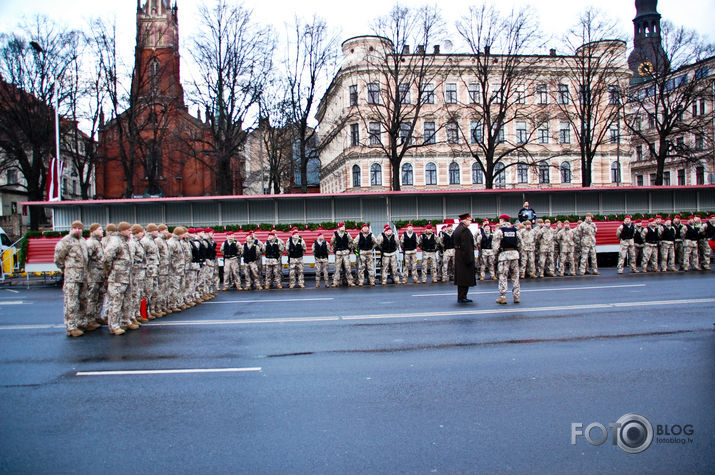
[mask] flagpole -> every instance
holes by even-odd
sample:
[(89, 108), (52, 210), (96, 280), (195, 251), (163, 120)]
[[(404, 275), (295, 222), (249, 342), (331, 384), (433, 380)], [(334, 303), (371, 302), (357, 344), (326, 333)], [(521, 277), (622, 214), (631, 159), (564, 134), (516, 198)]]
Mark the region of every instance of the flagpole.
[(59, 107), (59, 92), (55, 81), (55, 114), (54, 112), (55, 120), (55, 135), (56, 157), (56, 169), (55, 171), (57, 179), (57, 189), (58, 200), (61, 201), (62, 199), (62, 187), (60, 153), (60, 136), (59, 113), (58, 111)]

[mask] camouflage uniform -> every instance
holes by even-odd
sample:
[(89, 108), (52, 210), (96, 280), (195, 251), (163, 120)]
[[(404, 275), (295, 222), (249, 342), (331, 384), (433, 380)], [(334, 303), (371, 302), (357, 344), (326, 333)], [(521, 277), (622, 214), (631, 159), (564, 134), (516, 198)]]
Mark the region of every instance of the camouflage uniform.
[(247, 239), (243, 247), (242, 252), (244, 264), (245, 290), (251, 290), (252, 286), (252, 277), (257, 290), (262, 290), (262, 285), (260, 265), (261, 257), (264, 251), (263, 245), (257, 239), (251, 240)]
[(166, 301), (167, 308), (173, 311), (177, 311), (184, 304), (186, 267), (185, 248), (183, 244), (183, 239), (173, 233), (170, 238), (166, 240), (168, 255), (169, 268), (168, 270), (169, 274), (168, 285), (169, 289)]
[(72, 232), (64, 237), (56, 244), (54, 255), (54, 264), (63, 272), (64, 316), (64, 322), (67, 332), (81, 330), (89, 324), (87, 312), (87, 274), (88, 252), (85, 240)]
[(455, 252), (453, 238), (452, 236), (453, 232), (450, 227), (448, 231), (445, 227), (439, 234), (439, 244), (442, 251), (441, 271), (442, 281), (446, 282), (454, 279), (454, 266)]
[(479, 280), (484, 280), (488, 269), (492, 280), (497, 280), (495, 265), (495, 248), (493, 245), (493, 241), (494, 233), (491, 226), (482, 226), (475, 237), (475, 241), (478, 243), (479, 255), (479, 261), (480, 265), (479, 270)]
[(439, 243), (435, 234), (431, 232), (430, 233), (424, 232), (419, 239), (419, 246), (422, 251), (422, 283), (426, 283), (428, 270), (432, 275), (432, 281), (433, 283), (438, 281), (437, 272), (437, 264), (435, 252)]
[(620, 240), (619, 257), (617, 265), (617, 269), (618, 273), (622, 273), (627, 256), (629, 261), (631, 272), (637, 273), (634, 238), (636, 231), (634, 223), (628, 224), (624, 223), (619, 226), (616, 232), (616, 238)]
[(681, 223), (678, 217), (676, 223), (674, 217), (673, 227), (675, 234), (675, 241), (674, 245), (675, 257), (675, 262), (678, 267), (682, 269), (683, 265), (684, 249), (684, 244), (682, 231), (685, 226)]
[(398, 270), (397, 254), (398, 250), (398, 242), (396, 236), (391, 232), (389, 237), (383, 232), (377, 237), (377, 246), (381, 252), (381, 277), (382, 285), (386, 285), (388, 276), (390, 273), (394, 284), (400, 284), (400, 278)]
[(506, 293), (508, 289), (508, 279), (511, 274), (512, 281), (512, 291), (514, 303), (518, 303), (520, 299), (520, 280), (519, 250), (521, 245), (517, 229), (507, 221), (502, 223), (501, 227), (494, 232), (493, 241), (493, 248), (498, 254), (498, 288), (500, 296), (497, 300), (497, 303), (506, 303)]
[(264, 247), (264, 252), (266, 257), (265, 272), (265, 288), (270, 290), (272, 281), (275, 283), (277, 288), (282, 288), (281, 280), (282, 278), (282, 272), (281, 257), (285, 249), (285, 243), (280, 239), (276, 237), (274, 240), (267, 240)]
[(337, 286), (340, 285), (341, 273), (344, 269), (345, 275), (349, 286), (354, 286), (351, 269), (350, 256), (350, 250), (352, 247), (352, 240), (350, 234), (344, 231), (338, 230), (333, 233), (330, 243), (335, 255), (335, 266), (333, 278), (333, 286)]
[(559, 275), (564, 277), (567, 264), (569, 269), (569, 275), (574, 276), (577, 271), (577, 262), (574, 256), (574, 230), (570, 227), (570, 223), (565, 223), (559, 234), (558, 238), (560, 242), (560, 253), (559, 258), (560, 264)]
[(184, 266), (184, 277), (182, 280), (183, 287), (181, 290), (181, 307), (188, 308), (196, 297), (195, 292), (195, 277), (199, 264), (194, 262), (194, 246), (191, 244), (189, 235), (186, 232), (181, 239), (181, 245), (183, 246)]
[(235, 286), (238, 290), (242, 290), (240, 273), (241, 267), (241, 261), (243, 246), (231, 235), (222, 245), (221, 252), (224, 257), (224, 291), (230, 286)]
[(129, 244), (132, 248), (133, 252), (133, 258), (132, 277), (130, 286), (131, 288), (131, 301), (132, 299), (131, 313), (128, 321), (125, 313), (125, 324), (130, 324), (131, 320), (140, 318), (140, 308), (142, 299), (146, 297), (145, 290), (145, 283), (147, 271), (147, 265), (146, 254), (137, 235), (133, 235), (129, 240)]
[(331, 251), (330, 244), (323, 239), (316, 239), (313, 244), (312, 251), (315, 261), (316, 287), (320, 287), (321, 275), (324, 279), (326, 288), (330, 287), (329, 278), (329, 270), (328, 257)]
[(527, 270), (530, 278), (536, 278), (535, 247), (535, 231), (533, 228), (529, 228), (525, 227), (519, 230), (519, 238), (522, 246), (520, 254), (520, 277), (525, 278)]
[(659, 272), (658, 261), (658, 253), (660, 229), (657, 227), (655, 222), (650, 222), (648, 227), (644, 228), (641, 232), (645, 245), (643, 254), (642, 267), (643, 273), (648, 272), (648, 268), (650, 265), (651, 271)]
[(220, 286), (219, 269), (216, 250), (217, 244), (212, 236), (209, 234), (207, 238), (209, 245), (209, 255), (208, 260), (210, 268), (209, 276), (208, 277), (209, 291), (214, 292), (219, 290)]
[(699, 228), (700, 232), (700, 236), (698, 240), (698, 248), (700, 260), (700, 267), (705, 270), (710, 270), (710, 265), (711, 251), (709, 246), (708, 237), (708, 223), (702, 223), (698, 216), (696, 220), (695, 225)]
[(686, 271), (690, 270), (691, 262), (695, 270), (701, 270), (699, 256), (698, 242), (700, 235), (700, 229), (695, 226), (691, 219), (683, 228), (681, 234), (684, 240), (684, 247), (683, 270)]
[(660, 233), (661, 238), (660, 247), (660, 267), (661, 271), (676, 271), (675, 262), (675, 244), (676, 232), (672, 225), (666, 223), (661, 226)]
[(106, 277), (104, 269), (104, 253), (101, 238), (95, 235), (91, 235), (86, 241), (88, 255), (87, 296), (87, 322), (93, 322), (102, 323), (102, 308), (106, 291)]
[(596, 237), (597, 229), (596, 224), (591, 221), (586, 220), (580, 225), (581, 231), (581, 258), (579, 270), (579, 274), (582, 275), (587, 271), (589, 260), (591, 260), (592, 272), (595, 276), (599, 274), (597, 265), (596, 242)]
[(575, 228), (573, 228), (574, 254), (574, 261), (576, 264), (576, 272), (580, 265), (582, 249), (582, 240), (583, 230), (581, 226), (583, 222), (582, 220), (578, 220)]
[(553, 276), (555, 275), (554, 251), (555, 231), (550, 225), (550, 223), (545, 222), (538, 235), (539, 245), (539, 277), (544, 277), (544, 275)]
[(402, 278), (403, 284), (407, 283), (409, 275), (411, 274), (414, 282), (419, 284), (420, 280), (417, 271), (417, 254), (418, 236), (413, 232), (405, 231), (400, 238), (400, 245), (403, 250), (403, 254), (404, 258)]
[(132, 250), (129, 246), (128, 237), (116, 231), (110, 238), (104, 251), (104, 259), (107, 276), (107, 306), (105, 314), (107, 319), (109, 328), (112, 333), (122, 330), (123, 323), (127, 320), (124, 315), (130, 315), (132, 305), (129, 285), (131, 279), (133, 260)]
[(154, 239), (157, 247), (158, 255), (158, 269), (156, 303), (156, 307), (162, 316), (166, 314), (166, 312), (169, 308), (170, 286), (170, 279), (169, 275), (170, 263), (170, 252), (168, 246), (168, 241), (171, 235), (167, 233), (166, 235), (161, 234)]
[(635, 263), (636, 267), (640, 266), (642, 263), (643, 252), (645, 244), (642, 235), (643, 228), (640, 222), (635, 223), (636, 228), (636, 232), (634, 237), (634, 241)]
[(148, 231), (140, 242), (144, 250), (147, 264), (146, 271), (146, 277), (144, 290), (144, 294), (147, 300), (147, 314), (153, 319), (159, 310), (159, 304), (158, 300), (159, 294), (159, 249), (152, 235)]
[(304, 240), (298, 234), (294, 234), (288, 241), (289, 271), (289, 287), (294, 288), (296, 284), (296, 273), (297, 275), (297, 283), (300, 288), (304, 288), (304, 268), (303, 257), (307, 250), (307, 246)]
[(377, 242), (371, 232), (366, 232), (361, 232), (354, 238), (353, 245), (359, 252), (357, 270), (357, 285), (362, 286), (364, 281), (364, 276), (366, 270), (367, 272), (369, 285), (375, 285), (375, 272), (374, 249)]

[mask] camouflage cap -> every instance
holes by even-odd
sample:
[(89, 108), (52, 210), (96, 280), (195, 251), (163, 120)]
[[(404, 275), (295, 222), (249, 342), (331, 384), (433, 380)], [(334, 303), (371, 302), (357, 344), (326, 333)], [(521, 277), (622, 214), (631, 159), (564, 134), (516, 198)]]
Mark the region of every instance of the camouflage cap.
[(158, 226), (158, 231), (163, 232), (161, 231), (168, 230), (168, 228), (165, 224), (161, 224), (159, 225)]

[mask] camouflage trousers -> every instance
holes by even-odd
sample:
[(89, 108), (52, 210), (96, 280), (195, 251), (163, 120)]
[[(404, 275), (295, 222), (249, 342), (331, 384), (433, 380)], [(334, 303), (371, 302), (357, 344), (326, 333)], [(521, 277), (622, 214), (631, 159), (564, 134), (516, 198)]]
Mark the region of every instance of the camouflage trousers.
[(548, 249), (544, 252), (539, 252), (539, 270), (540, 268), (539, 276), (544, 278), (544, 275), (553, 276), (555, 275), (555, 270), (554, 253), (552, 249)]
[(422, 251), (422, 281), (424, 284), (427, 280), (428, 270), (432, 276), (432, 282), (436, 282), (438, 280), (437, 273), (437, 265), (435, 252)]
[(454, 269), (455, 249), (445, 249), (443, 253), (441, 265), (442, 269), (441, 273), (442, 281), (446, 282), (449, 280), (453, 280), (454, 276)]
[(677, 266), (681, 268), (683, 267), (684, 249), (684, 244), (682, 239), (675, 241), (675, 262)]
[(68, 282), (66, 279), (63, 284), (64, 304), (64, 322), (67, 331), (75, 330), (84, 327), (90, 323), (87, 313), (87, 286), (85, 282)]
[(299, 258), (289, 258), (289, 283), (290, 287), (294, 287), (297, 283), (300, 287), (304, 287), (304, 268), (303, 257)]
[(642, 265), (643, 272), (647, 272), (649, 266), (651, 271), (659, 272), (658, 261), (658, 243), (655, 244), (646, 244), (644, 248), (643, 254)]
[(236, 257), (231, 258), (226, 258), (224, 261), (224, 289), (230, 286), (234, 286), (237, 288), (241, 288), (240, 263), (240, 258)]
[(197, 282), (199, 269), (190, 269), (188, 273), (185, 274), (184, 283), (184, 303), (188, 303), (194, 301), (198, 297), (197, 292)]
[(535, 249), (530, 249), (528, 250), (523, 250), (520, 254), (520, 277), (523, 278), (526, 276), (527, 270), (530, 277), (536, 277), (536, 268)]
[(505, 251), (506, 258), (499, 259), (498, 266), (498, 288), (500, 297), (505, 297), (508, 289), (508, 280), (511, 276), (512, 284), (512, 290), (513, 298), (519, 299), (520, 295), (520, 275), (519, 256), (517, 251)]
[(358, 285), (363, 285), (365, 272), (367, 272), (368, 281), (370, 285), (375, 285), (375, 263), (373, 250), (369, 251), (361, 251), (358, 257), (357, 274), (357, 278), (356, 280)]
[(700, 257), (700, 266), (704, 269), (709, 270), (710, 268), (711, 250), (709, 246), (708, 239), (704, 238), (698, 240), (699, 253)]
[(676, 271), (675, 262), (675, 247), (673, 241), (661, 241), (660, 246), (660, 267), (662, 271)]
[(687, 271), (690, 269), (691, 263), (695, 270), (701, 270), (699, 259), (699, 255), (698, 242), (691, 240), (684, 240), (684, 247), (683, 270)]
[(250, 290), (252, 286), (252, 282), (255, 282), (256, 288), (260, 290), (262, 288), (261, 273), (258, 266), (258, 261), (254, 261), (252, 262), (245, 262), (244, 269), (245, 285), (247, 290)]
[(390, 254), (382, 253), (381, 270), (381, 281), (384, 286), (387, 282), (388, 274), (390, 274), (393, 281), (396, 284), (400, 282), (400, 277), (398, 271), (398, 266), (397, 257), (396, 253), (388, 253)]
[(145, 280), (144, 295), (147, 300), (147, 314), (151, 314), (157, 312), (159, 308), (158, 305), (158, 295), (159, 291), (158, 284), (158, 275), (154, 273), (150, 274), (148, 272)]
[(217, 258), (212, 260), (210, 260), (211, 264), (211, 268), (212, 274), (210, 282), (210, 289), (218, 291), (220, 288), (220, 284), (219, 267)]
[(559, 255), (559, 275), (564, 277), (566, 270), (567, 263), (569, 270), (569, 275), (576, 275), (577, 271), (577, 267), (576, 262), (574, 255), (573, 248), (562, 248)]
[(169, 287), (166, 304), (168, 308), (173, 309), (179, 307), (185, 303), (184, 299), (185, 291), (185, 282), (184, 284), (185, 273), (180, 273), (176, 274), (172, 273), (169, 276), (168, 288)]
[(636, 244), (634, 245), (635, 251), (635, 265), (640, 267), (641, 263), (643, 254), (644, 245), (642, 244)]
[(282, 288), (281, 280), (282, 278), (282, 267), (280, 261), (276, 259), (267, 259), (265, 266), (265, 289), (270, 289), (273, 282), (277, 288)]
[(624, 268), (626, 257), (628, 257), (630, 268), (632, 272), (637, 271), (636, 266), (635, 245), (633, 239), (624, 239), (620, 241), (619, 252), (619, 256), (617, 266), (617, 271), (622, 272)]
[(419, 276), (417, 272), (417, 255), (416, 251), (409, 251), (404, 253), (404, 262), (402, 276), (402, 281), (406, 284), (411, 273), (414, 282), (420, 282)]
[(350, 259), (350, 255), (349, 251), (337, 251), (335, 254), (335, 266), (333, 278), (333, 286), (339, 286), (341, 281), (341, 272), (345, 272), (346, 279), (349, 285), (353, 283)]
[(588, 268), (589, 260), (591, 261), (591, 265), (593, 273), (598, 272), (597, 257), (595, 245), (589, 245), (585, 246), (582, 246), (579, 273), (584, 274)]
[(157, 276), (157, 287), (158, 291), (156, 298), (156, 308), (160, 311), (164, 311), (169, 308), (170, 284), (170, 276), (165, 274), (161, 274)]
[(487, 270), (493, 279), (496, 279), (495, 258), (494, 249), (485, 249), (480, 251), (479, 266), (479, 279), (484, 281)]
[(329, 288), (329, 264), (328, 259), (315, 258), (316, 287), (320, 287), (321, 275), (325, 282), (325, 286)]
[(110, 331), (115, 331), (119, 329), (125, 324), (125, 320), (124, 316), (129, 312), (129, 308), (131, 304), (130, 299), (129, 284), (118, 282), (109, 282), (107, 288), (106, 303), (107, 305), (105, 315), (107, 319)]
[(87, 323), (96, 322), (102, 322), (102, 309), (106, 292), (106, 281), (100, 282), (89, 282), (87, 285)]
[(131, 286), (132, 293), (131, 294), (131, 298), (133, 305), (131, 309), (130, 320), (140, 317), (140, 311), (141, 303), (142, 299), (146, 297), (145, 290), (145, 282), (146, 277), (143, 275), (134, 275)]

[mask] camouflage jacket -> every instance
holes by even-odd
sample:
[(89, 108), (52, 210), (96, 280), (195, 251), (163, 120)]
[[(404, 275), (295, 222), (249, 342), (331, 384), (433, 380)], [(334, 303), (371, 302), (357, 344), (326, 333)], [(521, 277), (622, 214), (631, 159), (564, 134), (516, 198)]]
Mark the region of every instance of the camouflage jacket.
[(168, 240), (171, 238), (160, 235), (155, 239), (155, 243), (157, 247), (158, 255), (158, 275), (163, 276), (168, 275), (169, 271), (170, 263), (170, 253), (168, 245)]
[(535, 237), (536, 239), (535, 229), (530, 229), (524, 228), (518, 231), (519, 236), (522, 246), (522, 251), (534, 251), (536, 247)]
[(130, 284), (131, 276), (133, 261), (133, 255), (127, 237), (118, 232), (111, 235), (104, 252), (105, 267), (108, 276), (107, 279), (109, 283), (117, 283)]
[(193, 262), (192, 246), (190, 242), (187, 238), (183, 238), (179, 241), (183, 249), (184, 265), (183, 269), (186, 274), (190, 274), (190, 271), (199, 269), (199, 264), (197, 263), (193, 267)]
[(595, 223), (585, 221), (578, 226), (582, 229), (580, 233), (581, 237), (581, 246), (596, 246), (596, 237), (597, 227)]
[(86, 241), (88, 253), (88, 282), (103, 282), (106, 278), (104, 270), (104, 249), (100, 238), (95, 236), (90, 236)]
[(152, 235), (146, 234), (141, 240), (140, 242), (144, 250), (146, 258), (147, 266), (146, 277), (156, 277), (159, 272), (159, 249)]
[(169, 266), (168, 272), (172, 274), (182, 276), (185, 272), (185, 268), (186, 262), (184, 254), (185, 250), (181, 240), (175, 235), (171, 235), (171, 237), (166, 240), (168, 260)]
[(133, 253), (133, 278), (144, 279), (146, 275), (147, 264), (146, 259), (146, 255), (144, 249), (141, 244), (139, 239), (135, 236), (131, 236), (129, 239), (129, 245), (132, 249)]
[(553, 247), (555, 238), (555, 230), (549, 226), (545, 225), (541, 229), (538, 235), (539, 247), (540, 252), (549, 252), (553, 251)]
[(565, 226), (559, 231), (557, 238), (560, 244), (560, 252), (572, 252), (574, 249), (574, 232), (572, 228)]
[(88, 252), (85, 240), (80, 236), (79, 238), (69, 234), (62, 238), (55, 247), (54, 260), (55, 265), (64, 272), (64, 280), (67, 282), (85, 282), (87, 277)]

